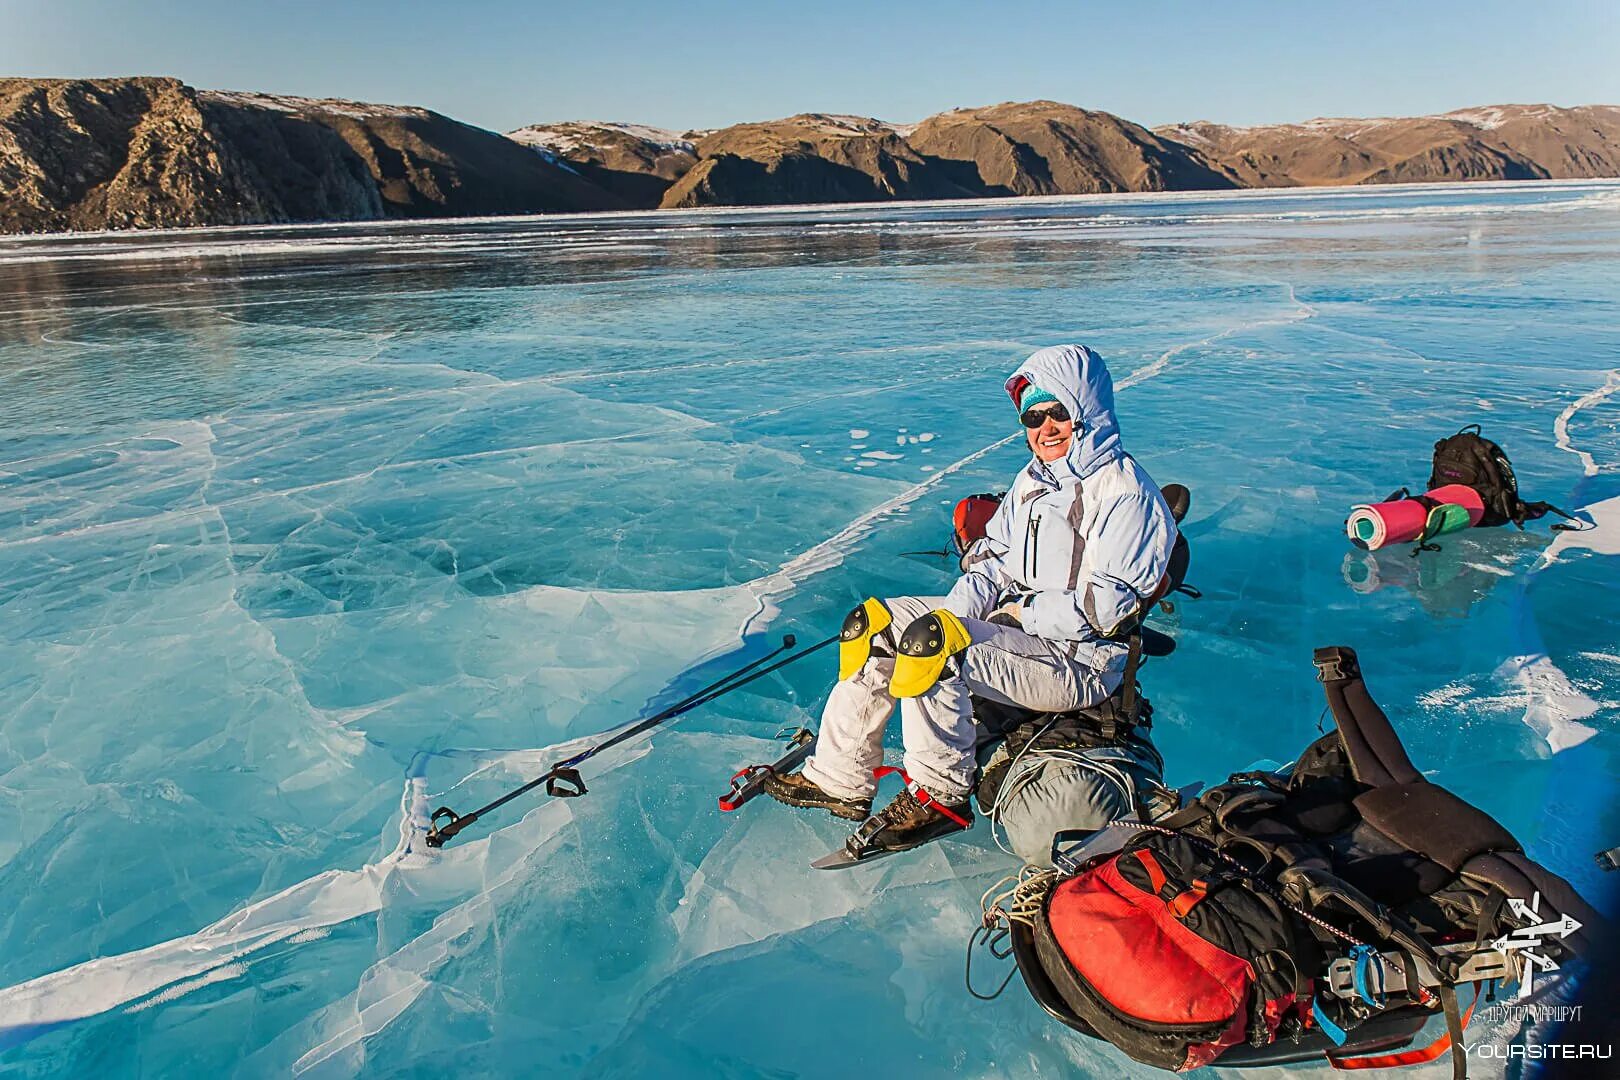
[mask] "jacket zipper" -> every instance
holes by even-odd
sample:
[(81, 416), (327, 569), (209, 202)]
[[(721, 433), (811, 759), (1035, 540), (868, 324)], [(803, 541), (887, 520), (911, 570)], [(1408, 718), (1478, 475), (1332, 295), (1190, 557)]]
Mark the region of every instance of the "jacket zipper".
[(1040, 518), (1032, 506), (1031, 512), (1029, 538), (1030, 536), (1030, 554), (1029, 563), (1025, 577), (1025, 584), (1031, 589), (1035, 588), (1035, 575), (1038, 568), (1038, 535)]

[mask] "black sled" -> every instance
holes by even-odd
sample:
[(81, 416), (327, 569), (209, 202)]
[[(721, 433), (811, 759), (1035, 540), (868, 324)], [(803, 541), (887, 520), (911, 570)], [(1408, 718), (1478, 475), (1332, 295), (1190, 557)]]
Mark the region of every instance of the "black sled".
[[(1157, 823), (1116, 825), (1088, 844), (1068, 849), (1030, 921), (1010, 922), (1011, 950), (1029, 993), (1049, 1015), (1084, 1036), (1104, 1039), (1137, 1060), (1166, 1069), (1326, 1063), (1338, 1068), (1395, 1068), (1452, 1054), (1455, 1076), (1466, 1075), (1464, 1003), (1503, 983), (1515, 983), (1583, 957), (1601, 921), (1563, 879), (1528, 859), (1512, 836), (1489, 816), (1424, 778), (1412, 764), (1391, 724), (1366, 691), (1353, 650), (1327, 647), (1314, 658), (1338, 727), (1313, 743), (1286, 772), (1238, 774)], [(1194, 971), (1212, 956), (1229, 963), (1238, 1004), (1217, 1015), (1189, 997), (1188, 1023), (1145, 1014), (1183, 990), (1165, 971)], [(1114, 934), (1088, 934), (1108, 913), (1152, 921), (1164, 934), (1134, 937), (1115, 922)]]

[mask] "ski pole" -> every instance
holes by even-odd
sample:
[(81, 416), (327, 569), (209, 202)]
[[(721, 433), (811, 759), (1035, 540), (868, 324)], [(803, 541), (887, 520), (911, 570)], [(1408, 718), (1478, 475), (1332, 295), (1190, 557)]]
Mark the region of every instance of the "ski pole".
[[(781, 646), (671, 705), (622, 733), (616, 739), (590, 748), (554, 766), (543, 775), (520, 786), (488, 804), (468, 814), (458, 815), (450, 807), (439, 807), (432, 815), (426, 841), (429, 847), (438, 847), (484, 815), (543, 784), (552, 797), (573, 797), (587, 793), (575, 766), (602, 750), (678, 715), (699, 701), (704, 694), (712, 692), (772, 659), (795, 644), (794, 635), (785, 635)], [(442, 818), (448, 823), (442, 828), (437, 824)]]
[(562, 798), (575, 797), (588, 793), (577, 766), (590, 758), (631, 738), (815, 652), (840, 639), (836, 634), (765, 667), (761, 666), (796, 645), (796, 638), (788, 633), (779, 647), (652, 716), (554, 765), (544, 774), (518, 787), (474, 811), (460, 815), (446, 805), (433, 811), (425, 840), (429, 847), (438, 848), (483, 816), (542, 785), (549, 796)]

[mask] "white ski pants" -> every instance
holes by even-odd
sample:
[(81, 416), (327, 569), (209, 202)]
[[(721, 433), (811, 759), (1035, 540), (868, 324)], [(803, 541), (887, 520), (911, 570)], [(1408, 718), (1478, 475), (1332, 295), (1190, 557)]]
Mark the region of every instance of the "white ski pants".
[[(969, 694), (1040, 711), (1060, 711), (1098, 704), (1120, 685), (1120, 672), (1101, 673), (1071, 657), (1066, 642), (1045, 640), (1016, 628), (963, 618), (972, 643), (952, 660), (938, 682), (922, 695), (900, 701), (905, 772), (933, 796), (955, 803), (968, 796), (974, 783), (976, 735)], [(894, 619), (873, 641), (873, 653), (860, 671), (835, 685), (824, 707), (815, 752), (804, 765), (802, 773), (829, 793), (842, 798), (870, 798), (876, 791), (875, 769), (882, 764), (883, 734), (896, 700), (888, 691), (898, 640), (912, 621), (943, 605), (945, 597), (898, 597), (882, 600)]]

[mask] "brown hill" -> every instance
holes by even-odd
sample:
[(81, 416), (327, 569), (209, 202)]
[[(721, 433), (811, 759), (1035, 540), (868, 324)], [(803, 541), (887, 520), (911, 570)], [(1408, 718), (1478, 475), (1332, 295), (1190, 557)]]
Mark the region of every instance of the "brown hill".
[(924, 119), (906, 138), (918, 153), (972, 166), (984, 195), (1038, 195), (1227, 188), (1236, 186), (1230, 177), (1211, 168), (1196, 151), (1108, 113), (1086, 110), (1049, 100), (950, 111)]
[(623, 206), (624, 200), (496, 135), (423, 109), (197, 90), (168, 77), (88, 80), (0, 79), (0, 232), (137, 228), (581, 210)]
[(1546, 105), (1471, 108), (1437, 116), (1369, 119), (1317, 119), (1302, 124), (1232, 127), (1204, 122), (1156, 128), (1158, 135), (1188, 145), (1245, 187), (1390, 183), (1435, 181), (1610, 177), (1620, 175), (1620, 107), (1594, 106), (1566, 109)]
[(919, 155), (895, 127), (869, 118), (810, 113), (770, 122), (736, 125), (706, 135), (696, 142), (697, 163), (664, 194), (661, 205), (670, 208), (716, 205), (762, 205), (792, 203), (851, 202), (968, 197), (982, 193), (960, 167)]
[(1044, 100), (953, 110), (906, 127), (868, 118), (812, 113), (703, 133), (676, 133), (629, 124), (552, 124), (523, 128), (506, 138), (421, 108), (193, 89), (171, 78), (85, 80), (0, 79), (0, 232), (347, 220), (650, 207), (687, 207), (1485, 179), (1620, 177), (1620, 107), (1491, 106), (1407, 119), (1318, 119), (1304, 123), (1241, 128), (1201, 122), (1149, 130), (1112, 115)]
[(531, 148), (552, 161), (625, 198), (632, 206), (657, 207), (667, 189), (698, 161), (693, 139), (708, 133), (678, 133), (636, 124), (596, 122), (570, 122), (533, 125), (508, 132), (507, 137)]

